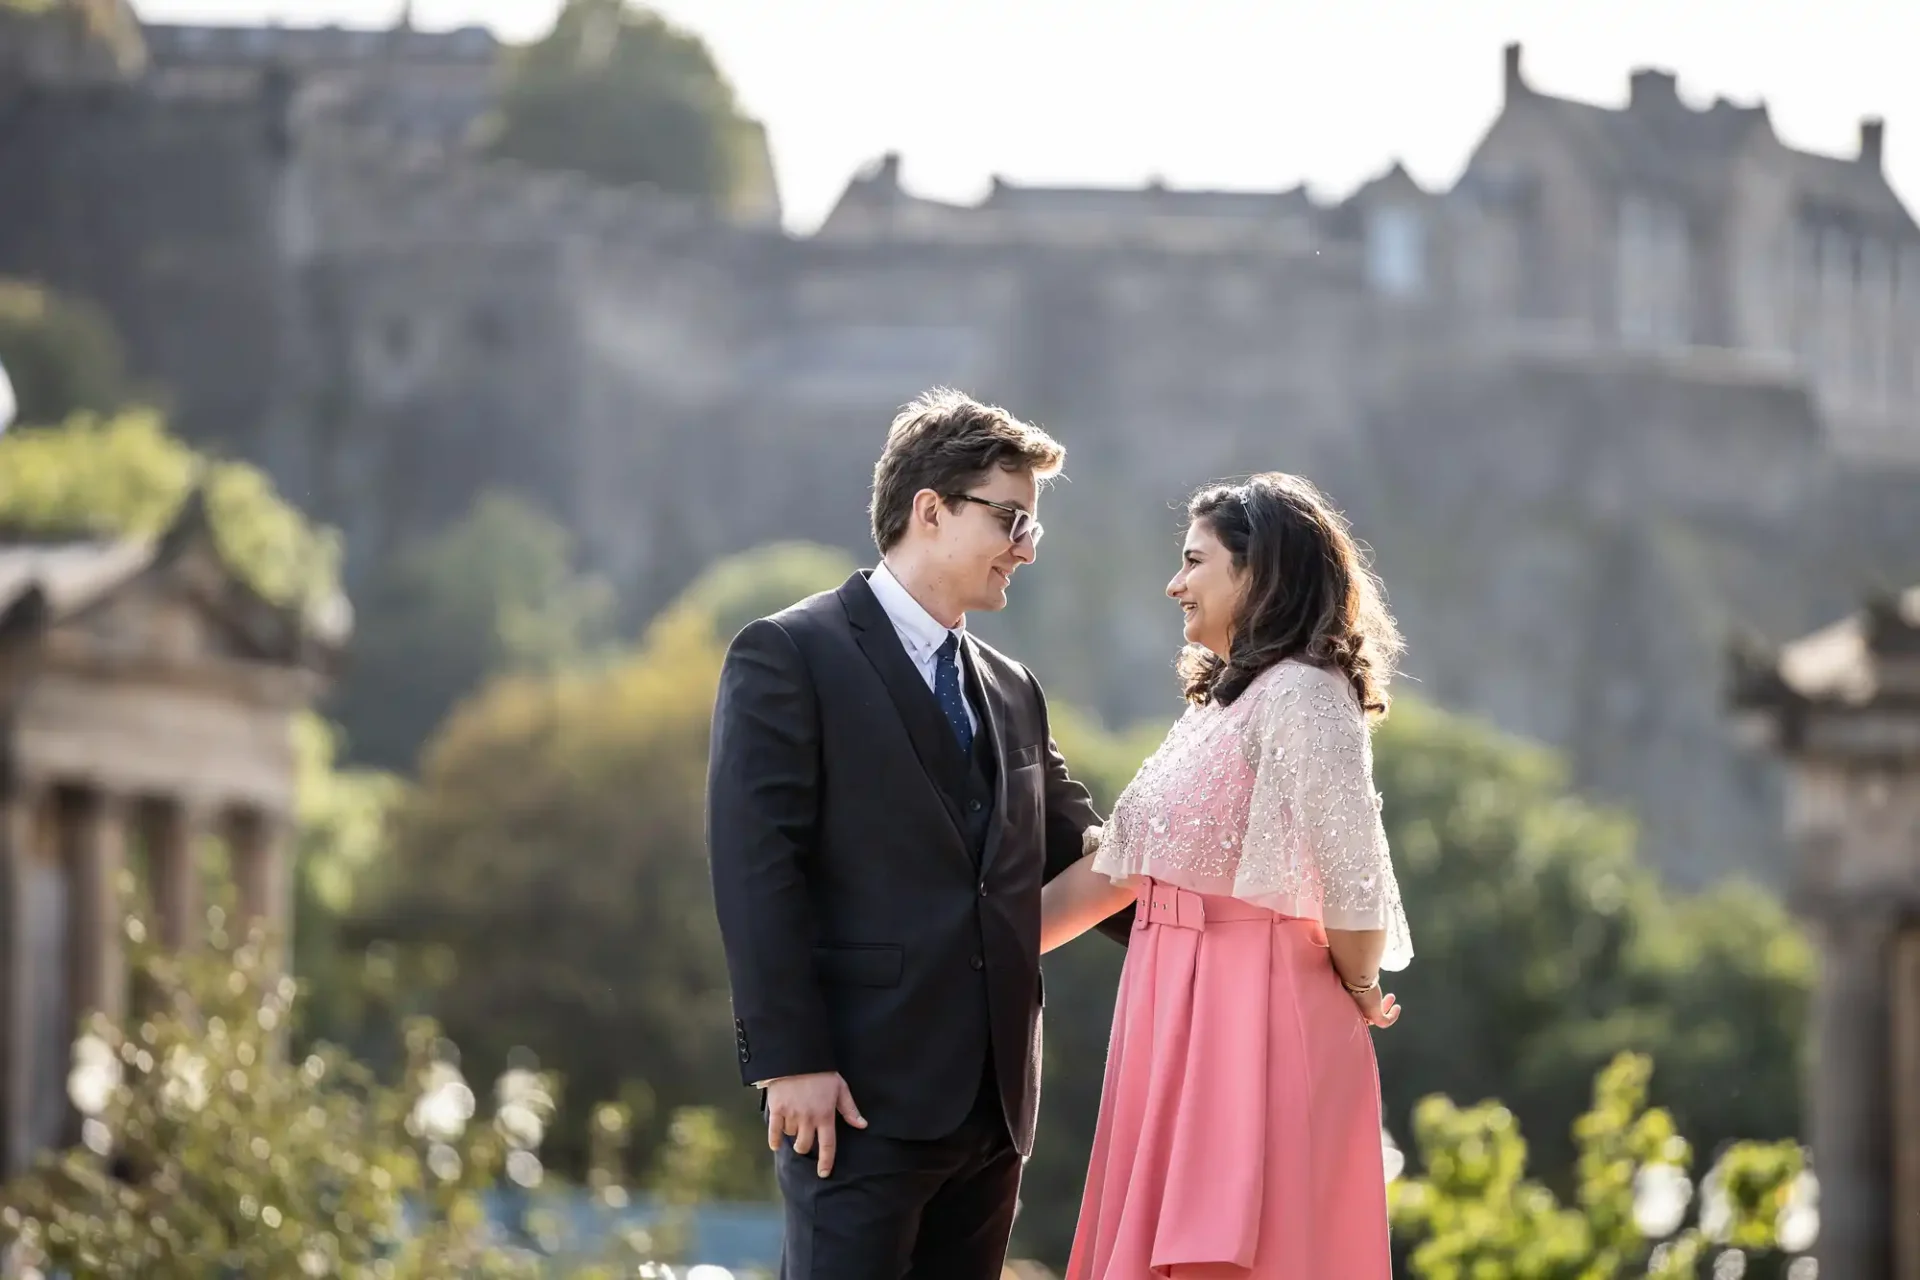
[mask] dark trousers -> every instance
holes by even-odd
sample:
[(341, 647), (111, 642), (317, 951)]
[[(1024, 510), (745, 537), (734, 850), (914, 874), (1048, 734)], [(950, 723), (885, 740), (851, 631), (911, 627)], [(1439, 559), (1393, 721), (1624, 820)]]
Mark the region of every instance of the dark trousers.
[(830, 1177), (819, 1178), (815, 1156), (794, 1154), (789, 1137), (776, 1154), (778, 1180), (786, 1208), (781, 1280), (999, 1280), (1016, 1208), (1022, 1162), (1009, 1134), (990, 1071), (972, 1110), (956, 1132), (931, 1142), (892, 1139), (837, 1123), (838, 1151)]

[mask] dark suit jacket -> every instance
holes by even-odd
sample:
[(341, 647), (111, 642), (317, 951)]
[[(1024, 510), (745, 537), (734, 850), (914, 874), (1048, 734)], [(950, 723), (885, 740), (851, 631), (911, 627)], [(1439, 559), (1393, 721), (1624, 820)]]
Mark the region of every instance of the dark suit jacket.
[[(840, 1071), (874, 1133), (905, 1139), (934, 1139), (955, 1131), (976, 1099), (989, 1054), (1010, 1131), (1022, 1153), (1029, 1152), (1039, 1091), (1043, 994), (1038, 952), (1041, 884), (1080, 858), (1083, 832), (1099, 818), (1051, 740), (1043, 691), (1027, 669), (969, 636), (963, 642), (981, 724), (995, 754), (995, 805), (983, 852), (975, 860), (952, 781), (968, 770), (958, 745), (863, 574), (742, 630), (727, 653), (716, 707), (709, 778), (709, 838), (715, 899), (731, 977), (739, 1065), (744, 1083), (810, 1072)], [(1124, 942), (1130, 920), (1117, 917), (1102, 928)]]

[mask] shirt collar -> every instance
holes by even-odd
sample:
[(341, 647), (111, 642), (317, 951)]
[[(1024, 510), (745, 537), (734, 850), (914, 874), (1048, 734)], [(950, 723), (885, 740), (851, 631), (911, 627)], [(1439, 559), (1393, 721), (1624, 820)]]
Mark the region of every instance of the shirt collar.
[(951, 632), (936, 620), (912, 596), (883, 561), (870, 575), (869, 585), (916, 663), (930, 659), (951, 635), (958, 635), (964, 626)]

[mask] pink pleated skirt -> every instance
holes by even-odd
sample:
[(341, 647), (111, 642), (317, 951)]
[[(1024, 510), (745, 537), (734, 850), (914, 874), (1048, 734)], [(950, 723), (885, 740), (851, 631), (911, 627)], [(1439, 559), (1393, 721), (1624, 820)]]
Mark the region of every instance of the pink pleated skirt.
[(1391, 1276), (1378, 1075), (1369, 1029), (1333, 971), (1321, 926), (1237, 901), (1147, 882), (1120, 984), (1096, 1135), (1067, 1280), (1386, 1280)]

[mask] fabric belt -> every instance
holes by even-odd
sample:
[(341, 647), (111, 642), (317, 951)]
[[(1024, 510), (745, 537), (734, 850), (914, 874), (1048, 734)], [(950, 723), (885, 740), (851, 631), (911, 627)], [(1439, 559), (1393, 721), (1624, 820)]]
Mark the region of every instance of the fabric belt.
[(1209, 925), (1238, 922), (1271, 922), (1284, 918), (1269, 909), (1219, 896), (1206, 896), (1175, 886), (1143, 877), (1138, 893), (1135, 928), (1141, 930), (1153, 925), (1164, 925), (1204, 931)]

